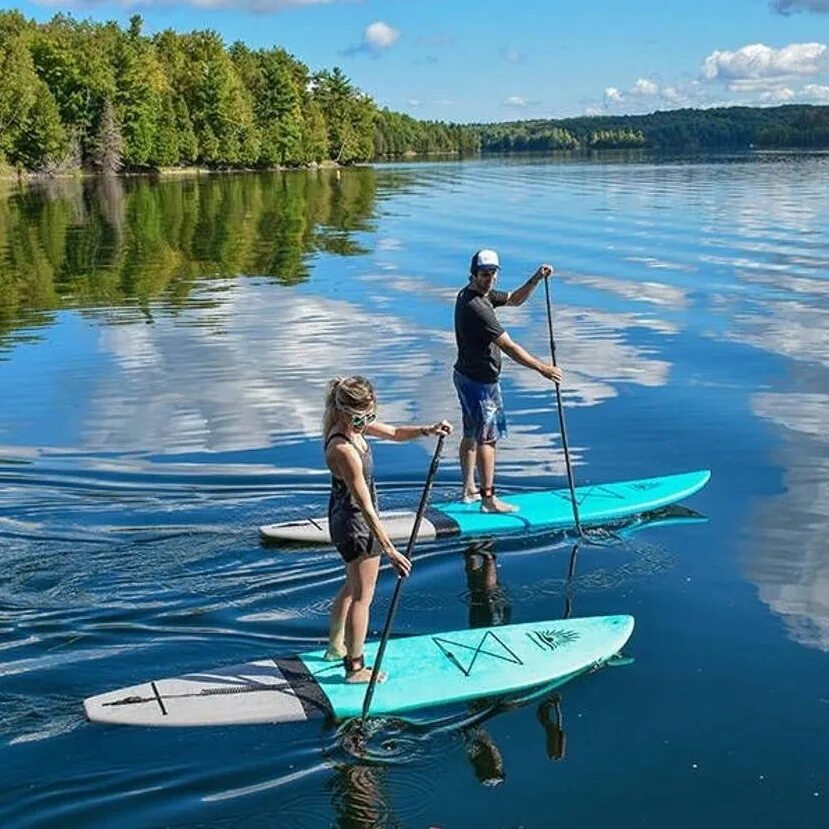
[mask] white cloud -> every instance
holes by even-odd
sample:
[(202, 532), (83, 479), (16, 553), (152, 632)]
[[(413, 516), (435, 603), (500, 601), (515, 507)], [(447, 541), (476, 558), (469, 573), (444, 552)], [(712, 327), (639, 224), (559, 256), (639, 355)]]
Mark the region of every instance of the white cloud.
[(623, 110), (627, 112), (654, 110), (662, 105), (670, 107), (681, 106), (690, 106), (699, 102), (700, 95), (697, 84), (691, 83), (682, 88), (673, 85), (663, 86), (648, 78), (639, 78), (630, 89), (624, 90), (614, 87), (606, 87), (604, 94), (604, 105), (600, 111), (605, 113), (612, 110)]
[(503, 100), (502, 103), (503, 106), (520, 108), (528, 106), (528, 102), (525, 98), (518, 96), (510, 96)]
[[(628, 89), (617, 86), (606, 86), (601, 104), (594, 100), (585, 102), (586, 114), (600, 114), (615, 113), (638, 114), (655, 110), (683, 107), (718, 107), (738, 105), (778, 105), (788, 103), (829, 103), (829, 85), (820, 82), (824, 77), (829, 81), (829, 46), (823, 43), (810, 42), (790, 44), (778, 49), (760, 43), (750, 44), (736, 50), (715, 50), (703, 59), (699, 79), (684, 83), (663, 84), (648, 77), (641, 77)], [(804, 83), (811, 78), (813, 83)]]
[(704, 59), (701, 76), (706, 80), (723, 82), (731, 91), (748, 91), (766, 86), (771, 82), (783, 83), (796, 78), (816, 75), (829, 70), (829, 51), (824, 43), (796, 43), (777, 49), (758, 43), (747, 45), (736, 51), (714, 51)]
[(808, 84), (802, 88), (802, 95), (805, 99), (816, 103), (829, 104), (829, 85)]
[(417, 99), (411, 98), (407, 100), (407, 105), (412, 107), (416, 107), (420, 106), (421, 103), (419, 99)]
[(365, 28), (363, 35), (363, 41), (366, 46), (373, 50), (380, 50), (388, 48), (394, 44), (400, 36), (400, 32), (383, 21), (376, 21)]
[(382, 21), (375, 21), (364, 29), (361, 42), (357, 45), (353, 45), (344, 50), (342, 54), (347, 56), (366, 55), (377, 57), (396, 43), (400, 36), (400, 31)]
[(790, 88), (785, 86), (776, 88), (760, 93), (759, 100), (764, 103), (775, 104), (783, 104), (792, 102), (796, 98), (796, 93)]
[(631, 91), (631, 94), (636, 95), (656, 95), (659, 91), (659, 87), (654, 82), (647, 79), (639, 78)]
[(798, 12), (810, 11), (815, 12), (829, 12), (829, 0), (770, 0), (769, 4), (771, 8), (779, 13), (786, 15)]

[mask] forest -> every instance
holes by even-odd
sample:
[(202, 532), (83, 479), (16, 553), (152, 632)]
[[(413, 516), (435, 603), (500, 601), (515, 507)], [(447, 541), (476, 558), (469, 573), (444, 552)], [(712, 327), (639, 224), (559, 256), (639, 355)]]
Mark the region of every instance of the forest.
[(28, 20), (16, 11), (0, 12), (0, 163), (19, 169), (55, 174), (85, 168), (103, 173), (180, 166), (270, 168), (332, 161), (342, 164), (411, 154), (466, 153), (477, 151), (477, 134), (459, 125), (422, 121), (378, 107), (370, 97), (355, 87), (339, 68), (314, 72), (281, 48), (252, 50), (239, 41), (228, 47), (215, 31), (198, 31), (182, 34), (167, 30), (151, 37), (142, 34), (143, 18), (134, 14), (126, 31), (113, 23), (99, 24), (59, 14), (43, 25)]
[(553, 120), (533, 120), (474, 125), (483, 152), (540, 151), (567, 149), (642, 148), (665, 150), (764, 149), (796, 148), (809, 149), (829, 147), (829, 106), (787, 105), (775, 107), (731, 107), (661, 111), (645, 115), (595, 116)]
[(134, 15), (125, 29), (114, 23), (94, 23), (60, 13), (44, 24), (32, 21), (15, 11), (0, 12), (0, 170), (57, 175), (83, 170), (107, 174), (181, 167), (261, 169), (307, 166), (326, 162), (341, 164), (439, 154), (637, 148), (682, 150), (713, 149), (819, 148), (829, 146), (829, 107), (794, 105), (766, 108), (738, 107), (665, 111), (639, 116), (600, 116), (469, 125), (420, 120), (378, 106), (371, 97), (356, 87), (339, 67), (314, 72), (281, 47), (254, 50), (239, 41), (228, 46), (215, 31), (144, 33), (141, 15)]

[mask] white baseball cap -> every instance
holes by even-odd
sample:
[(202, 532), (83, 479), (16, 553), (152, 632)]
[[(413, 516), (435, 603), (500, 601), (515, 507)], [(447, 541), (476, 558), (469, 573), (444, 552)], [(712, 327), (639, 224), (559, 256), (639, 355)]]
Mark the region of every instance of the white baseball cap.
[(473, 273), (482, 268), (496, 268), (500, 269), (499, 257), (496, 251), (489, 249), (483, 249), (476, 252), (472, 257), (471, 270)]

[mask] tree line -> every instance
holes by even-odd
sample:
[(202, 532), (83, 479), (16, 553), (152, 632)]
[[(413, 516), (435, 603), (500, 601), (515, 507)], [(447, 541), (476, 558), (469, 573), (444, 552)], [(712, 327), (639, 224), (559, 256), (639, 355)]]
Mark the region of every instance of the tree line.
[(55, 173), (86, 168), (105, 173), (179, 166), (263, 168), (306, 165), (328, 161), (344, 164), (412, 155), (516, 151), (583, 150), (610, 148), (690, 149), (829, 147), (829, 107), (791, 105), (771, 108), (740, 107), (674, 110), (638, 116), (602, 116), (470, 125), (418, 120), (377, 106), (373, 99), (354, 86), (339, 68), (314, 72), (282, 48), (252, 49), (238, 41), (228, 47), (215, 31), (195, 31), (183, 34), (168, 30), (150, 37), (142, 34), (143, 19), (135, 14), (125, 30), (112, 22), (100, 24), (59, 14), (42, 25), (14, 11), (0, 12), (0, 164), (23, 170)]
[(614, 148), (643, 148), (665, 150), (812, 148), (829, 147), (829, 106), (787, 105), (767, 108), (739, 107), (670, 110), (643, 115), (582, 117), (556, 120), (532, 120), (475, 126), (482, 151), (533, 151)]
[(227, 47), (217, 32), (199, 31), (181, 34), (168, 30), (151, 37), (142, 34), (143, 19), (135, 14), (126, 30), (113, 23), (100, 24), (61, 14), (41, 25), (14, 11), (0, 12), (0, 162), (28, 170), (56, 172), (87, 167), (109, 174), (125, 167), (135, 169), (173, 166), (246, 167), (300, 166), (328, 160), (345, 163), (412, 154), (473, 152), (478, 148), (474, 132), (459, 125), (421, 121), (378, 107), (370, 97), (356, 88), (339, 68), (314, 72), (282, 48), (252, 50), (240, 41)]

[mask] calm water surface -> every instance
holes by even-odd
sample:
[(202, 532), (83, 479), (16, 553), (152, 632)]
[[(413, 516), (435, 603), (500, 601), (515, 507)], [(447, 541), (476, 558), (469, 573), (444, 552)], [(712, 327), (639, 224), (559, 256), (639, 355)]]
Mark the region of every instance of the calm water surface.
[[(829, 155), (769, 155), (688, 160), (497, 160), (345, 170), (340, 181), (326, 173), (202, 177), (178, 181), (68, 182), (3, 192), (0, 201), (0, 822), (3, 827), (587, 827), (813, 827), (826, 825), (829, 758)], [(393, 422), (459, 419), (452, 384), (452, 304), (472, 252), (483, 245), (501, 251), (503, 288), (517, 287), (542, 260), (555, 264), (554, 319), (575, 475), (584, 484), (710, 467), (712, 483), (674, 515), (624, 529), (603, 547), (583, 546), (571, 561), (572, 540), (560, 534), (422, 544), (395, 623), (399, 634), (607, 613), (636, 615), (627, 664), (609, 667), (538, 697), (426, 712), (406, 722), (376, 720), (365, 752), (354, 752), (349, 728), (327, 724), (172, 730), (102, 727), (84, 721), (82, 698), (138, 681), (319, 646), (343, 568), (327, 549), (284, 551), (259, 545), (258, 524), (323, 513), (327, 491), (318, 435), (324, 384), (335, 373), (364, 372), (376, 380), (383, 418)], [(500, 451), (499, 484), (504, 491), (563, 485), (564, 466), (551, 387), (511, 363), (503, 376), (511, 430)], [(375, 445), (383, 507), (415, 503), (434, 445)], [(500, 312), (512, 336), (540, 356), (547, 350), (545, 298), (540, 290), (525, 306)], [(436, 500), (457, 495), (457, 438), (452, 438), (439, 474)], [(381, 627), (394, 583), (384, 569), (372, 626)]]

